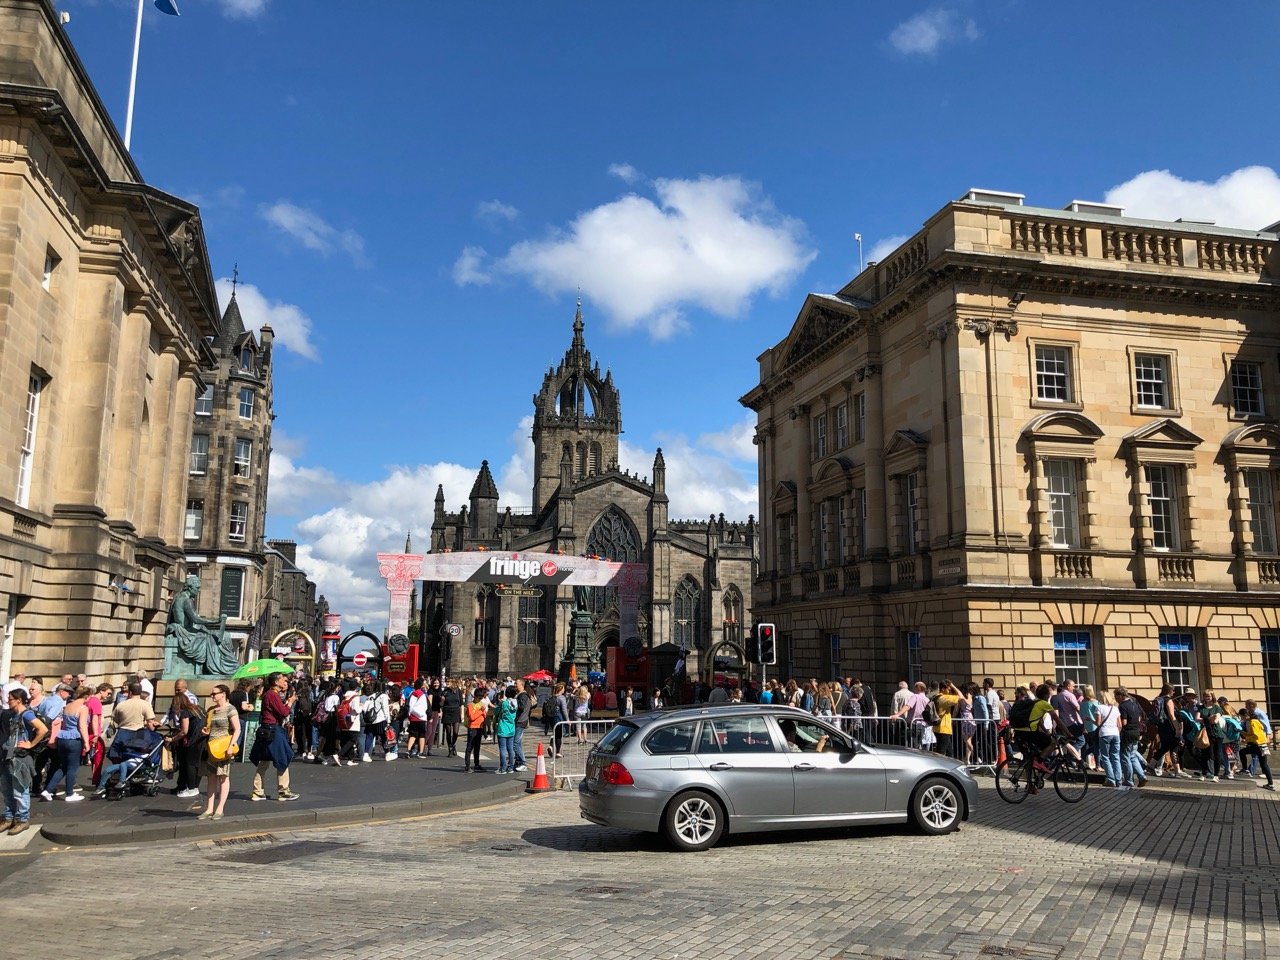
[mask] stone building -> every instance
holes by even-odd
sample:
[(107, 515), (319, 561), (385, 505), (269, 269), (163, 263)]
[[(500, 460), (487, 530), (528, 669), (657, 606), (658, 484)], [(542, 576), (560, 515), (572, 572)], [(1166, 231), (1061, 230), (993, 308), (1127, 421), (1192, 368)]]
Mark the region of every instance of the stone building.
[[(649, 649), (666, 653), (674, 664), (680, 649), (688, 651), (688, 672), (706, 670), (717, 653), (738, 664), (743, 660), (742, 626), (749, 621), (749, 595), (756, 568), (754, 521), (728, 524), (723, 517), (702, 521), (669, 521), (665, 462), (660, 449), (654, 459), (652, 481), (618, 468), (618, 445), (622, 427), (620, 394), (608, 369), (603, 374), (584, 344), (581, 304), (574, 318), (571, 345), (558, 365), (549, 368), (533, 401), (534, 484), (529, 512), (500, 508), (498, 491), (487, 462), (483, 463), (464, 506), (456, 513), (446, 511), (443, 487), (437, 491), (430, 550), (517, 550), (597, 556), (610, 560), (648, 564), (650, 577), (638, 614), (639, 636)], [(464, 632), (452, 642), (448, 667), (452, 673), (526, 673), (542, 668), (555, 669), (568, 649), (572, 588), (561, 586), (556, 596), (507, 597), (491, 586), (423, 584), (428, 664), (438, 668), (440, 627), (455, 622)], [(619, 644), (620, 615), (612, 588), (591, 588), (592, 631), (587, 659), (603, 665), (606, 649)]]
[(268, 610), (268, 619), (263, 632), (265, 642), (292, 628), (299, 628), (308, 634), (318, 647), (322, 631), (324, 614), (328, 612), (327, 601), (323, 595), (317, 597), (315, 584), (297, 564), (297, 544), (292, 540), (273, 539), (266, 542), (265, 554), (267, 565), (266, 575), (267, 593), (271, 601)]
[(1062, 211), (1024, 206), (1020, 195), (974, 191), (932, 215), (918, 233), (834, 294), (809, 294), (787, 337), (760, 356), (760, 382), (741, 401), (756, 412), (764, 543), (754, 602), (758, 618), (777, 620), (789, 673), (825, 675), (833, 669), (869, 677), (886, 693), (900, 678), (993, 678), (1002, 686), (1053, 675), (1151, 693), (1165, 680), (1234, 697), (1263, 696), (1280, 708), (1280, 555), (1275, 506), (1280, 486), (1280, 240), (1275, 232), (1126, 218), (1118, 208), (1076, 202)]
[(234, 291), (211, 346), (215, 362), (203, 371), (206, 387), (197, 399), (190, 423), (191, 441), (183, 532), (188, 574), (200, 577), (199, 613), (206, 617), (226, 617), (226, 629), (244, 655), (250, 644), (250, 633), (262, 622), (252, 644), (257, 647), (271, 639), (266, 633), (272, 599), (268, 597), (264, 538), (273, 413), (272, 328), (263, 326), (260, 340), (245, 328)]
[(211, 359), (207, 340), (218, 332), (217, 303), (197, 207), (145, 184), (47, 0), (0, 0), (0, 613), (4, 618), (0, 676), (16, 671), (45, 676), (70, 671), (118, 680), (131, 670), (159, 668), (168, 603), (184, 566), (182, 530), (192, 418), (204, 367)]

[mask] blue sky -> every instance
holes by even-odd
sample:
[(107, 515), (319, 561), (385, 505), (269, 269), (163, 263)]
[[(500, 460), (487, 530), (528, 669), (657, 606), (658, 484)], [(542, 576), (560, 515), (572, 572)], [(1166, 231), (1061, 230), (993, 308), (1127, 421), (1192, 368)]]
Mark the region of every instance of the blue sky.
[[(864, 2), (466, 2), (311, 0), (180, 0), (181, 18), (164, 17), (147, 2), (133, 140), (134, 159), (152, 184), (201, 203), (215, 277), (241, 268), (240, 306), (251, 325), (269, 321), (277, 332), (276, 417), (267, 535), (298, 539), (302, 563), (348, 624), (377, 624), (387, 604), (372, 554), (401, 546), (407, 529), (425, 544), (437, 482), (444, 483), (449, 509), (462, 505), (482, 458), (490, 460), (507, 506), (529, 504), (529, 399), (568, 345), (576, 291), (581, 286), (589, 349), (616, 376), (623, 402), (623, 466), (647, 476), (658, 445), (668, 461), (673, 517), (757, 512), (751, 419), (736, 399), (756, 383), (756, 356), (787, 334), (806, 292), (838, 289), (857, 271), (856, 231), (870, 260), (972, 185), (1021, 192), (1036, 206), (1112, 198), (1137, 216), (1200, 218), (1250, 228), (1280, 220), (1279, 137), (1270, 99), (1280, 77), (1274, 53), (1280, 6), (1256, 0), (1211, 10), (1202, 3)], [(136, 4), (131, 0), (60, 0), (73, 42), (122, 130)]]

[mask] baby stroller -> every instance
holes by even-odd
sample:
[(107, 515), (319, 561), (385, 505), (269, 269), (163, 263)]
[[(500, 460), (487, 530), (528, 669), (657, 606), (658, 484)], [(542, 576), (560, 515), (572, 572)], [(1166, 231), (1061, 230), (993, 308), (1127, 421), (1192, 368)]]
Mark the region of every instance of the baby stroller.
[(112, 764), (120, 766), (108, 778), (105, 773), (100, 789), (108, 800), (120, 800), (126, 796), (144, 794), (149, 797), (157, 796), (164, 777), (160, 755), (166, 738), (160, 734), (144, 728), (136, 731), (120, 731), (108, 750), (107, 757)]

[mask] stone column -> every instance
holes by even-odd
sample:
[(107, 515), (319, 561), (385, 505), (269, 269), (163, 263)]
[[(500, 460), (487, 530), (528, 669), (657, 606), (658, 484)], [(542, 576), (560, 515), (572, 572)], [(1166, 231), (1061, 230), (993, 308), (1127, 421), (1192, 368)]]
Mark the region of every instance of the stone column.
[(1083, 459), (1084, 489), (1082, 500), (1083, 509), (1082, 514), (1082, 545), (1092, 551), (1100, 548), (1099, 525), (1097, 512), (1101, 494), (1098, 489), (1098, 477), (1095, 457), (1087, 457)]
[[(180, 375), (176, 386), (171, 419), (174, 450), (170, 458), (161, 529), (161, 535), (165, 542), (174, 545), (182, 544), (186, 496), (188, 485), (190, 448), (196, 396), (195, 373), (194, 368), (190, 368)], [(254, 518), (254, 522), (261, 528), (261, 518)], [(265, 511), (264, 503), (257, 506)]]
[(183, 452), (182, 469), (186, 469), (190, 445), (189, 429), (175, 436), (172, 414), (178, 370), (178, 361), (175, 347), (169, 344), (156, 358), (154, 375), (149, 392), (149, 449), (144, 467), (145, 475), (144, 499), (138, 532), (140, 536), (163, 538), (161, 523), (166, 500), (171, 458)]
[(137, 524), (141, 506), (138, 501), (139, 481), (139, 466), (143, 461), (141, 445), (141, 417), (146, 384), (148, 345), (151, 327), (144, 300), (123, 318), (118, 361), (111, 445), (112, 457), (105, 498), (105, 508), (110, 519), (122, 519)]

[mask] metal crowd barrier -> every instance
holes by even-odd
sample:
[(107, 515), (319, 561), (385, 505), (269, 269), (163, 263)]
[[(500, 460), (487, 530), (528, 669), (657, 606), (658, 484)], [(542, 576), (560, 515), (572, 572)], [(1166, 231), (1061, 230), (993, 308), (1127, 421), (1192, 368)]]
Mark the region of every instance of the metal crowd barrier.
[[(855, 717), (839, 716), (824, 719), (871, 746), (900, 746), (938, 753), (939, 745), (936, 729), (921, 722), (885, 716)], [(945, 754), (960, 761), (971, 770), (986, 770), (994, 773), (999, 754), (999, 721), (988, 719), (968, 719), (952, 718), (953, 733)]]
[[(558, 722), (554, 727), (551, 741), (546, 750), (552, 783), (558, 788), (573, 788), (575, 780), (580, 780), (585, 777), (587, 758), (591, 750), (615, 724), (615, 720), (611, 718), (600, 720), (572, 721)], [(560, 735), (561, 747), (558, 757), (554, 746), (556, 735)]]

